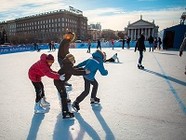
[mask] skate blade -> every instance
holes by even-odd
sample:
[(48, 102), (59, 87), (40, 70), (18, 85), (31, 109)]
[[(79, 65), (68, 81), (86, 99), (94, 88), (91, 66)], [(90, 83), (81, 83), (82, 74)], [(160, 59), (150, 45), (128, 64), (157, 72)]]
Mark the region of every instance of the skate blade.
[(77, 108), (72, 105), (73, 110), (76, 112), (80, 111), (76, 109)]

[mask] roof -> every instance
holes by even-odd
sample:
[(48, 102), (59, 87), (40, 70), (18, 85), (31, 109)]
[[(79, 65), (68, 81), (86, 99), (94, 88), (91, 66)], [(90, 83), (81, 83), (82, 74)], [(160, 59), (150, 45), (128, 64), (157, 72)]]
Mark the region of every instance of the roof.
[(133, 23), (128, 25), (128, 27), (141, 26), (153, 26), (154, 28), (155, 24), (153, 22), (149, 22), (142, 19), (139, 20)]

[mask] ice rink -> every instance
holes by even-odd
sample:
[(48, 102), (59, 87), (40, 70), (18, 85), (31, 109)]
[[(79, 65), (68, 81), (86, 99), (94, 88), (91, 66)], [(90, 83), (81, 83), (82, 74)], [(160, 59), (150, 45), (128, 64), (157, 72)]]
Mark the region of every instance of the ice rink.
[[(57, 52), (49, 52), (45, 49), (40, 52), (28, 52), (0, 55), (0, 107), (0, 139), (3, 140), (87, 140), (174, 140), (186, 140), (186, 75), (184, 75), (186, 63), (186, 52), (184, 52), (182, 57), (178, 57), (178, 51), (162, 51), (148, 52), (148, 48), (144, 55), (143, 63), (146, 69), (140, 71), (137, 67), (138, 52), (135, 53), (134, 50), (123, 50), (119, 48), (112, 50), (111, 48), (103, 49), (107, 53), (107, 57), (110, 57), (117, 52), (121, 63), (104, 63), (105, 67), (109, 72), (108, 76), (102, 76), (98, 71), (96, 77), (99, 84), (98, 96), (101, 100), (101, 104), (96, 106), (90, 106), (90, 94), (80, 105), (81, 110), (75, 114), (75, 118), (71, 119), (62, 119), (61, 111), (58, 94), (52, 79), (45, 77), (42, 79), (45, 87), (45, 92), (47, 99), (51, 105), (49, 112), (45, 114), (34, 114), (34, 109), (35, 91), (28, 77), (28, 70), (31, 65), (37, 61), (42, 53), (51, 54), (55, 55), (55, 61), (51, 68), (56, 71), (60, 68), (57, 62)], [(72, 101), (83, 91), (84, 85), (82, 76), (73, 76), (69, 82), (73, 85), (72, 90), (69, 91), (69, 95)], [(70, 49), (70, 52), (76, 57), (76, 64), (92, 56), (86, 52), (86, 49)], [(94, 48), (91, 52), (95, 52)]]

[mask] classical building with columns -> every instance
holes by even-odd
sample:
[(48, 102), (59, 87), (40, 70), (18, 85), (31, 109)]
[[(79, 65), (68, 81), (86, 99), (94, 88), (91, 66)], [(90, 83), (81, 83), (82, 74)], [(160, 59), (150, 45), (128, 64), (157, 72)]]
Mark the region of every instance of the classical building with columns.
[(154, 37), (158, 37), (158, 30), (159, 26), (156, 26), (154, 22), (154, 20), (151, 22), (146, 21), (142, 19), (142, 15), (140, 15), (140, 20), (137, 21), (131, 24), (130, 25), (130, 21), (127, 27), (125, 29), (126, 35), (132, 39), (130, 40), (137, 40), (139, 37), (141, 33), (143, 33), (145, 37), (146, 41), (151, 34)]

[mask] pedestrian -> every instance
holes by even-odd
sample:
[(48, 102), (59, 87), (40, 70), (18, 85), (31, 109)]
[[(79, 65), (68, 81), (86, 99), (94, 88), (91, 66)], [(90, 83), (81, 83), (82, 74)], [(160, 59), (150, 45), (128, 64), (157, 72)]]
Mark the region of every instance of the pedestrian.
[(130, 49), (130, 43), (131, 39), (132, 38), (128, 37), (126, 42), (127, 44), (128, 49)]
[(101, 51), (101, 42), (98, 38), (97, 43), (97, 50), (99, 48)]
[(122, 49), (124, 49), (125, 43), (125, 38), (123, 38), (122, 41)]
[(55, 51), (56, 50), (55, 46), (55, 42), (53, 41), (51, 41), (51, 47), (52, 51)]
[(103, 52), (101, 50), (97, 50), (92, 54), (92, 58), (90, 58), (82, 62), (75, 67), (84, 67), (82, 68), (87, 69), (91, 72), (87, 75), (85, 75), (83, 76), (84, 80), (84, 90), (76, 99), (73, 103), (72, 106), (76, 112), (77, 111), (81, 109), (80, 108), (79, 106), (80, 102), (82, 102), (89, 93), (90, 89), (90, 85), (92, 85), (92, 88), (90, 102), (92, 104), (101, 102), (99, 101), (101, 100), (97, 97), (98, 83), (96, 79), (95, 80), (95, 75), (98, 70), (104, 76), (106, 76), (108, 73), (107, 69), (106, 71), (103, 64), (104, 60), (105, 62), (105, 57)]
[(114, 50), (114, 39), (111, 40), (112, 50)]
[(151, 34), (149, 38), (148, 37), (149, 47), (149, 52), (151, 52), (151, 48), (153, 51), (153, 43), (154, 39)]
[[(186, 34), (185, 32), (184, 38), (179, 49), (179, 56), (181, 57), (183, 54), (183, 52), (186, 48)], [(185, 76), (186, 74), (186, 65), (185, 67)]]
[(38, 53), (40, 51), (40, 49), (37, 43), (36, 42), (32, 45), (34, 45), (34, 50), (37, 50)]
[(161, 50), (161, 46), (162, 42), (160, 37), (158, 37), (158, 50)]
[(144, 69), (144, 66), (142, 65), (143, 55), (143, 51), (146, 51), (145, 44), (144, 45), (145, 38), (143, 34), (143, 32), (140, 36), (140, 37), (137, 41), (135, 48), (134, 52), (135, 50), (135, 53), (137, 49), (139, 52), (139, 56), (138, 63), (137, 67), (140, 69)]
[[(116, 52), (111, 58), (105, 60), (105, 62), (116, 62), (116, 59), (119, 64), (119, 59)], [(106, 57), (106, 54), (105, 55)]]
[(158, 42), (157, 37), (155, 37), (154, 40), (153, 44), (154, 46), (152, 50), (153, 51), (157, 48)]
[(45, 54), (43, 54), (40, 56), (40, 60), (33, 64), (29, 69), (28, 74), (29, 78), (31, 81), (35, 89), (36, 94), (35, 103), (35, 108), (34, 106), (35, 113), (46, 113), (45, 107), (51, 106), (50, 105), (50, 103), (46, 101), (45, 93), (44, 90), (44, 86), (41, 80), (42, 77), (45, 76), (49, 77), (50, 78), (60, 80), (64, 80), (64, 75), (60, 75), (56, 72), (54, 71), (50, 68), (54, 61), (54, 57), (50, 54), (49, 55)]
[(91, 49), (91, 40), (89, 38), (88, 43), (88, 48), (87, 53), (90, 53), (91, 52), (90, 47)]
[(74, 117), (74, 114), (73, 113), (69, 111), (68, 104), (69, 102), (70, 104), (71, 100), (67, 98), (67, 94), (65, 86), (65, 81), (68, 81), (71, 77), (72, 75), (76, 75), (76, 76), (80, 75), (84, 75), (89, 74), (90, 71), (82, 69), (83, 68), (76, 68), (74, 67), (75, 59), (73, 55), (71, 54), (67, 54), (65, 58), (63, 59), (62, 64), (63, 62), (63, 66), (64, 67), (60, 68), (61, 69), (57, 72), (61, 75), (65, 74), (65, 80), (63, 81), (55, 79), (54, 80), (54, 84), (56, 87), (60, 95), (61, 101), (61, 105), (63, 118), (70, 118)]
[[(59, 46), (58, 53), (57, 58), (58, 56), (58, 62), (61, 68), (63, 67), (63, 63), (62, 62), (65, 57), (69, 52), (70, 54), (69, 50), (70, 44), (75, 38), (75, 33), (69, 32), (67, 33), (63, 36), (63, 40), (61, 41)], [(69, 84), (66, 80), (66, 86), (71, 86), (73, 85)]]
[(52, 49), (51, 42), (48, 43), (49, 48), (50, 52)]

